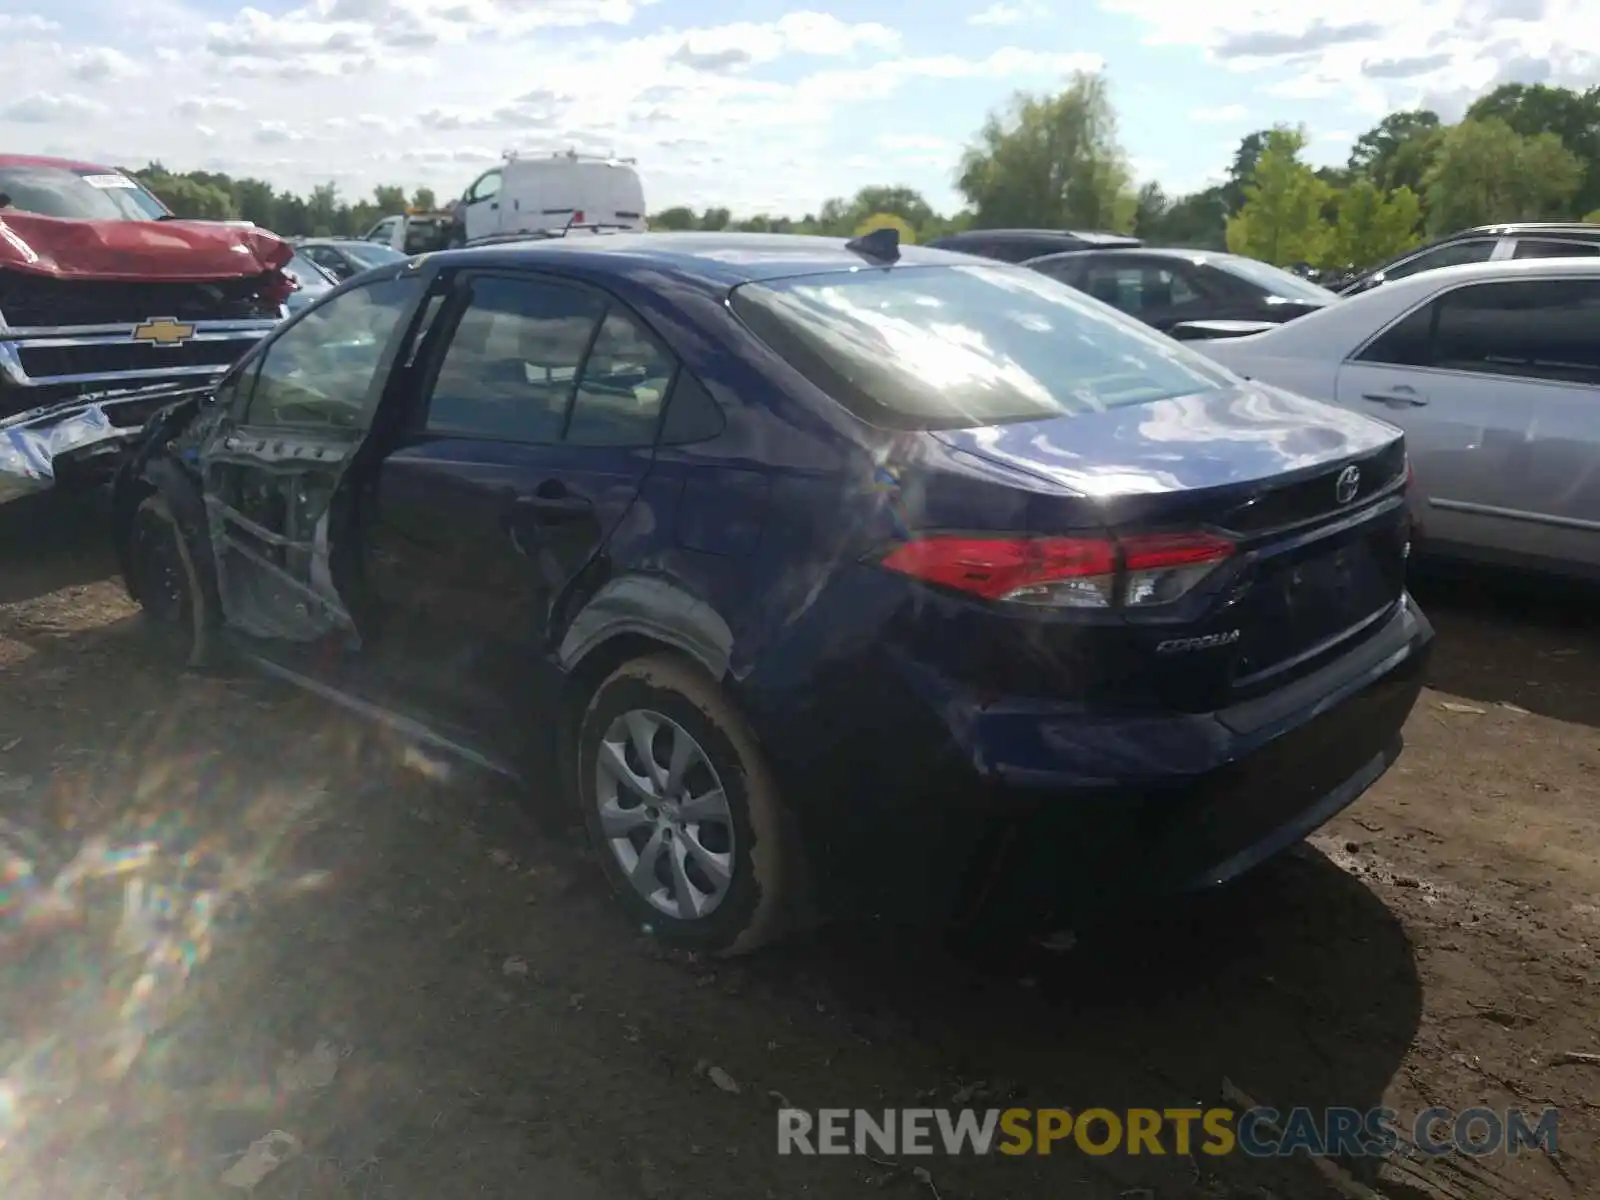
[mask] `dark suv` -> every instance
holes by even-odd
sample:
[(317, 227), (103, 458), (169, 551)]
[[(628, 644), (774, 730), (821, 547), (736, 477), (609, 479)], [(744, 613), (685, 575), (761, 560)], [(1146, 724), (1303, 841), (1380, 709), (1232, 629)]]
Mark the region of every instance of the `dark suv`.
[(1021, 263), (1044, 255), (1073, 251), (1140, 247), (1144, 243), (1138, 238), (1106, 232), (1015, 229), (972, 230), (934, 239), (926, 244), (932, 248), (970, 254), (1011, 263)]
[(1494, 260), (1566, 257), (1589, 257), (1600, 255), (1600, 225), (1580, 222), (1533, 222), (1490, 225), (1463, 230), (1421, 249), (1409, 252), (1338, 287), (1339, 295), (1354, 295), (1390, 281), (1427, 270)]

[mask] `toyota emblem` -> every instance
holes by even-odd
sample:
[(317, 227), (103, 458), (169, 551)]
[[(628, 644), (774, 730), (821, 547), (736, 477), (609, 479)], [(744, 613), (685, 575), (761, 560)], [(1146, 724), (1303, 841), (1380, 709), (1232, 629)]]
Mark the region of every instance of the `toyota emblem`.
[(1359, 468), (1353, 464), (1345, 468), (1338, 474), (1335, 484), (1336, 501), (1341, 505), (1348, 504), (1354, 500), (1359, 490), (1361, 475)]

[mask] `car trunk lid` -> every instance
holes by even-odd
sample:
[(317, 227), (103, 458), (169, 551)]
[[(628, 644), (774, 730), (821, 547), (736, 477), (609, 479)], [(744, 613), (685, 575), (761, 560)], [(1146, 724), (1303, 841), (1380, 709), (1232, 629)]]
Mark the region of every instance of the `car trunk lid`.
[[(1096, 615), (1099, 692), (1134, 703), (1200, 711), (1256, 695), (1315, 669), (1378, 625), (1402, 596), (1409, 532), (1403, 496), (1407, 471), (1402, 434), (1381, 422), (1254, 383), (1211, 392), (1043, 421), (942, 431), (932, 435), (950, 449), (1034, 477), (1046, 492), (1074, 494), (1090, 504), (1110, 538), (1118, 579), (1103, 611)], [(1070, 598), (1027, 635), (1033, 640), (1079, 640), (1083, 630), (1056, 620), (1079, 601)], [(1048, 543), (1057, 530), (1029, 528), (1025, 535)]]

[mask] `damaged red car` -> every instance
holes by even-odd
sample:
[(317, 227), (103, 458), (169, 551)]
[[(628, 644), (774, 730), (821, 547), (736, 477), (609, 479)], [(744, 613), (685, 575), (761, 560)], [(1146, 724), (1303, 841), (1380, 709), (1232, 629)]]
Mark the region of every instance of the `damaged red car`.
[(124, 445), (166, 401), (165, 390), (212, 380), (275, 327), (296, 284), (284, 271), (293, 249), (276, 235), (249, 224), (176, 219), (159, 199), (130, 175), (108, 167), (61, 159), (0, 154), (0, 502), (53, 486), (91, 486), (108, 478)]

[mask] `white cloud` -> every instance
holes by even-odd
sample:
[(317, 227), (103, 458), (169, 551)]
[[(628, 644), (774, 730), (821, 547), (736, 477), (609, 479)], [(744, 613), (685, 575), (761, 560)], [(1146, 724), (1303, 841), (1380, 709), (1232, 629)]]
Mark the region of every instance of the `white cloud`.
[(1511, 81), (1585, 86), (1600, 82), (1600, 17), (1593, 0), (1440, 0), (1427, 4), (1397, 4), (1390, 0), (1262, 0), (1204, 5), (1185, 0), (1101, 0), (1104, 9), (1134, 16), (1147, 24), (1147, 44), (1198, 47), (1216, 63), (1237, 71), (1293, 72), (1292, 78), (1269, 85), (1267, 93), (1280, 99), (1330, 101), (1351, 105), (1370, 116), (1423, 103), (1438, 104), (1446, 117), (1456, 117), (1464, 100), (1496, 84)]
[(0, 13), (0, 34), (37, 34), (58, 32), (61, 27), (59, 23), (39, 15), (29, 14), (16, 14)]
[[(207, 169), (262, 178), (302, 193), (332, 179), (350, 196), (390, 182), (452, 196), (509, 148), (535, 154), (572, 149), (637, 157), (652, 209), (674, 203), (725, 204), (739, 211), (802, 211), (884, 177), (886, 171), (949, 206), (950, 175), (967, 134), (1017, 87), (1054, 87), (1071, 69), (1099, 67), (1096, 55), (1010, 46), (987, 52), (931, 53), (942, 42), (819, 9), (801, 9), (764, 21), (663, 24), (649, 0), (286, 0), (293, 8), (212, 0), (209, 24), (182, 0), (73, 0), (101, 7), (93, 42), (63, 47), (50, 39), (74, 37), (29, 20), (27, 35), (0, 40), (0, 143), (121, 163), (160, 160), (172, 169)], [(124, 79), (142, 66), (144, 79), (132, 96)], [(953, 110), (942, 98), (958, 91), (972, 97)], [(25, 127), (48, 124), (48, 138)], [(633, 24), (649, 8), (649, 25)]]
[(106, 111), (105, 105), (80, 95), (68, 92), (56, 93), (38, 91), (8, 103), (0, 104), (0, 122), (8, 121), (24, 124), (46, 124), (85, 119), (98, 116)]
[(1244, 105), (1233, 104), (1219, 107), (1195, 109), (1189, 113), (1189, 118), (1196, 122), (1219, 123), (1241, 121), (1248, 117), (1249, 111)]
[(134, 60), (122, 52), (108, 47), (95, 47), (72, 55), (70, 70), (72, 78), (82, 83), (96, 84), (119, 82), (143, 74), (142, 70)]
[(1034, 0), (1024, 0), (1020, 3), (1013, 4), (1000, 1), (971, 14), (967, 19), (968, 24), (976, 26), (1011, 26), (1043, 19), (1049, 15), (1048, 7)]

